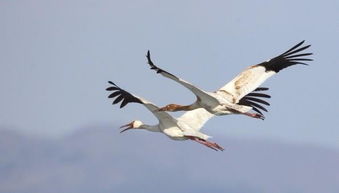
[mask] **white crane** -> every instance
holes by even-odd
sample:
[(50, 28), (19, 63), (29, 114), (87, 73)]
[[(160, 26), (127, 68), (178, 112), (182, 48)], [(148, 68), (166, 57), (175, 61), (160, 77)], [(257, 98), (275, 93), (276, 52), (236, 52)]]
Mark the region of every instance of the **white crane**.
[[(145, 106), (148, 110), (152, 112), (154, 116), (158, 119), (159, 123), (156, 125), (149, 125), (145, 124), (138, 120), (133, 121), (127, 124), (120, 127), (121, 128), (125, 128), (120, 132), (123, 132), (132, 129), (142, 129), (154, 132), (162, 132), (170, 138), (174, 140), (192, 140), (204, 145), (215, 150), (223, 150), (223, 148), (217, 144), (213, 142), (207, 140), (210, 136), (200, 132), (201, 127), (214, 115), (202, 108), (196, 109), (185, 113), (178, 118), (174, 118), (166, 112), (162, 111), (158, 111), (159, 107), (144, 99), (136, 96), (122, 89), (115, 84), (109, 80), (110, 87), (105, 90), (113, 92), (107, 98), (115, 98), (113, 104), (121, 103), (120, 108), (122, 108), (129, 103), (139, 103)], [(261, 90), (267, 90), (265, 87)], [(260, 95), (262, 93), (255, 93)]]
[[(308, 65), (301, 61), (312, 61), (312, 59), (304, 58), (304, 56), (312, 55), (312, 53), (299, 53), (311, 46), (309, 45), (301, 47), (304, 42), (303, 40), (282, 54), (267, 61), (249, 67), (238, 75), (235, 78), (218, 90), (214, 92), (207, 92), (176, 76), (154, 65), (150, 57), (150, 53), (148, 50), (146, 57), (151, 68), (161, 75), (177, 82), (188, 89), (196, 95), (197, 99), (195, 102), (190, 105), (169, 104), (159, 109), (159, 111), (187, 111), (199, 108), (203, 108), (215, 115), (224, 115), (236, 113), (239, 114), (244, 114), (251, 117), (264, 119), (263, 113), (258, 112), (258, 108), (265, 111), (267, 110), (258, 104), (253, 104), (253, 101), (268, 105), (266, 102), (259, 99), (253, 99), (249, 97), (252, 101), (241, 102), (242, 98), (254, 90), (267, 79), (281, 70), (290, 66), (298, 64)], [(259, 113), (250, 113), (251, 108)], [(261, 97), (265, 97), (262, 94)]]

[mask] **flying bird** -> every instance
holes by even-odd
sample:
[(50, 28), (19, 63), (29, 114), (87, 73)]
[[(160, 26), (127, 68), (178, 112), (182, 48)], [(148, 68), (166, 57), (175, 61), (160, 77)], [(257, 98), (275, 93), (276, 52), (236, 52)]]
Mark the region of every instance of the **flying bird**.
[[(140, 97), (134, 95), (119, 87), (113, 82), (109, 81), (110, 86), (105, 90), (113, 92), (107, 98), (114, 98), (113, 105), (121, 102), (120, 109), (130, 103), (138, 103), (143, 105), (158, 119), (159, 123), (156, 125), (149, 125), (145, 124), (139, 120), (135, 120), (127, 124), (120, 127), (122, 128), (121, 133), (132, 129), (141, 129), (150, 131), (155, 132), (160, 132), (166, 135), (171, 139), (176, 140), (192, 140), (199, 143), (204, 145), (216, 151), (225, 149), (216, 143), (206, 140), (211, 137), (199, 131), (205, 123), (214, 115), (205, 110), (206, 109), (201, 108), (186, 112), (181, 116), (177, 118), (172, 117), (170, 114), (164, 111), (159, 111), (159, 107), (152, 103)], [(252, 93), (253, 94), (263, 94), (259, 92)], [(265, 87), (260, 90), (267, 90)], [(250, 101), (244, 100), (245, 103)]]
[[(188, 111), (199, 108), (203, 108), (214, 115), (243, 114), (255, 118), (264, 119), (263, 114), (259, 110), (267, 111), (266, 109), (257, 103), (269, 105), (268, 103), (260, 99), (254, 98), (251, 97), (256, 96), (267, 97), (263, 94), (248, 94), (256, 89), (266, 80), (283, 69), (298, 64), (308, 65), (303, 61), (311, 61), (313, 60), (305, 57), (313, 54), (311, 53), (301, 53), (311, 45), (303, 46), (304, 40), (283, 53), (267, 61), (249, 67), (238, 75), (235, 78), (215, 92), (207, 92), (180, 78), (156, 66), (151, 60), (150, 51), (148, 51), (146, 56), (151, 69), (165, 77), (174, 80), (194, 93), (197, 99), (194, 103), (187, 105), (170, 104), (158, 109), (161, 111), (168, 111), (172, 112), (179, 111)], [(250, 113), (251, 109), (258, 113)], [(244, 102), (244, 96), (248, 95), (246, 100)], [(249, 103), (248, 99), (252, 99)], [(258, 102), (253, 104), (253, 101)]]

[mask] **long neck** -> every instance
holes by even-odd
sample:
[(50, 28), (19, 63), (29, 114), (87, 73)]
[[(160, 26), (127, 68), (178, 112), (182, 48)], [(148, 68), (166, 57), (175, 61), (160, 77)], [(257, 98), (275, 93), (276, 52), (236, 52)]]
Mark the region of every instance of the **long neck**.
[(195, 103), (194, 103), (190, 105), (178, 105), (175, 109), (175, 111), (188, 111), (193, 110), (199, 108), (200, 108), (202, 107), (198, 105), (196, 101)]
[(139, 128), (154, 132), (160, 132), (160, 130), (158, 126), (159, 125), (150, 125), (142, 124)]

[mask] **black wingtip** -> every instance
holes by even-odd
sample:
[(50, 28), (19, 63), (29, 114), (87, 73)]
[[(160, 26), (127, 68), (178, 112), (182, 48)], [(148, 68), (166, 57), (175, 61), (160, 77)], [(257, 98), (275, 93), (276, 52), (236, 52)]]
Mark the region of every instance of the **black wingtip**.
[(108, 81), (108, 83), (113, 85), (116, 86), (116, 84), (111, 81)]
[(254, 90), (255, 91), (266, 91), (270, 89), (266, 87), (265, 87), (259, 87)]
[(148, 50), (146, 56), (148, 65), (149, 64), (152, 70), (153, 69), (157, 67), (153, 64), (153, 63), (151, 59), (150, 52), (150, 50)]
[(138, 103), (142, 104), (143, 102), (138, 98), (134, 96), (130, 93), (124, 90), (119, 87), (114, 83), (112, 81), (108, 81), (108, 83), (114, 85), (109, 87), (105, 90), (110, 91), (112, 91), (112, 93), (107, 97), (115, 100), (111, 103), (114, 105), (121, 102), (120, 108), (122, 108), (128, 104), (129, 103)]
[[(300, 46), (306, 41), (304, 40), (302, 41), (291, 48), (282, 54), (284, 56), (290, 56), (298, 52), (300, 52), (310, 47), (311, 47), (311, 45), (307, 45), (302, 47)], [(312, 53), (309, 54), (312, 55)]]
[(305, 41), (305, 39), (286, 51), (282, 54), (268, 61), (262, 63), (257, 65), (265, 67), (266, 71), (273, 71), (277, 73), (281, 70), (290, 66), (296, 65), (298, 64), (307, 65), (309, 65), (300, 61), (313, 61), (313, 59), (307, 58), (305, 57), (308, 56), (313, 55), (313, 53), (302, 53), (302, 51), (303, 51), (310, 47), (312, 45), (308, 45), (304, 46), (302, 45)]
[(267, 110), (263, 105), (271, 106), (270, 105), (267, 101), (259, 98), (270, 98), (271, 96), (267, 94), (265, 94), (261, 91), (266, 91), (270, 89), (266, 87), (259, 87), (253, 91), (242, 98), (240, 100), (238, 103), (238, 104), (252, 107), (253, 110), (262, 115), (264, 114), (260, 111), (264, 111), (267, 112)]

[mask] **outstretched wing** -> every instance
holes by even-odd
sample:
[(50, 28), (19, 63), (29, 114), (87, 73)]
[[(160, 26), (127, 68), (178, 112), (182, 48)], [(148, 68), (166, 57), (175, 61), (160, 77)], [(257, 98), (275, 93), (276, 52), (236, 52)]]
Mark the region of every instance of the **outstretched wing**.
[(231, 81), (217, 91), (217, 92), (221, 91), (225, 91), (230, 94), (234, 97), (234, 101), (238, 102), (243, 97), (254, 90), (266, 80), (273, 75), (277, 73), (281, 70), (288, 67), (294, 65), (299, 64), (308, 65), (303, 61), (312, 61), (312, 59), (306, 58), (304, 57), (308, 56), (313, 54), (311, 53), (302, 53), (300, 52), (310, 47), (310, 45), (302, 46), (304, 40), (291, 48), (282, 54), (267, 61), (256, 65), (251, 66), (237, 76)]
[(115, 99), (112, 104), (114, 104), (113, 105), (118, 103), (121, 102), (120, 108), (122, 108), (129, 103), (135, 103), (144, 104), (143, 100), (141, 98), (137, 97), (126, 91), (117, 86), (116, 84), (110, 81), (107, 82), (112, 85), (105, 90), (110, 91), (114, 91), (107, 97), (110, 98), (115, 98)]
[[(190, 127), (195, 130), (199, 131), (205, 123), (215, 115), (212, 114), (207, 111), (203, 108), (197, 108), (199, 109), (192, 110), (185, 113), (176, 120), (183, 122)], [(264, 114), (260, 111), (262, 110), (266, 112), (267, 112), (267, 109), (262, 105), (266, 105), (269, 106), (270, 104), (264, 100), (259, 98), (271, 98), (271, 96), (263, 93), (260, 91), (265, 91), (269, 90), (269, 88), (263, 87), (259, 87), (252, 92), (248, 94), (240, 100), (238, 104), (252, 107), (252, 109), (262, 115)]]
[(259, 91), (265, 91), (269, 90), (269, 88), (263, 87), (259, 87), (253, 91), (245, 96), (239, 100), (238, 104), (252, 107), (253, 110), (262, 115), (264, 114), (261, 111), (261, 110), (267, 112), (267, 110), (264, 106), (263, 108), (263, 105), (271, 106), (270, 105), (267, 101), (263, 100), (263, 98), (271, 98), (271, 96), (263, 93)]
[(199, 131), (202, 127), (208, 120), (214, 116), (214, 115), (210, 113), (203, 108), (199, 108), (197, 109), (185, 112), (183, 115), (176, 119), (180, 122), (182, 122), (189, 126), (191, 128), (197, 131)]
[(184, 80), (179, 78), (172, 74), (156, 66), (152, 61), (150, 57), (150, 51), (148, 51), (146, 56), (148, 61), (149, 66), (150, 64), (150, 69), (154, 70), (158, 73), (167, 78), (171, 79), (180, 84), (188, 89), (196, 95), (198, 99), (205, 100), (213, 100), (216, 102), (218, 101), (213, 97), (208, 94), (204, 91), (196, 87), (190, 83)]
[(148, 101), (140, 97), (138, 97), (117, 86), (116, 84), (110, 81), (107, 82), (112, 85), (105, 90), (109, 91), (113, 91), (112, 92), (108, 97), (109, 98), (113, 98), (114, 100), (112, 104), (116, 104), (120, 102), (121, 102), (120, 107), (121, 109), (125, 106), (130, 103), (138, 103), (143, 105), (157, 117), (160, 122), (165, 119), (169, 119), (173, 120), (173, 117), (166, 112), (162, 111), (158, 111), (159, 107)]

